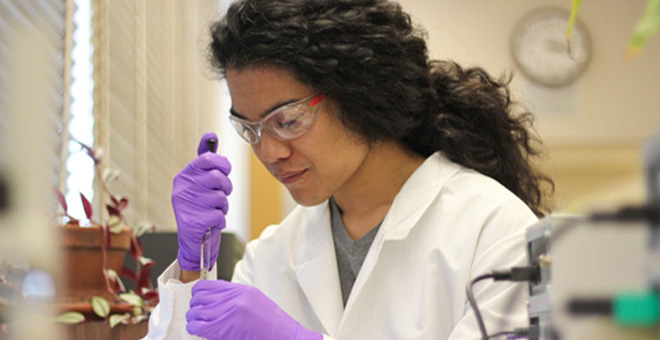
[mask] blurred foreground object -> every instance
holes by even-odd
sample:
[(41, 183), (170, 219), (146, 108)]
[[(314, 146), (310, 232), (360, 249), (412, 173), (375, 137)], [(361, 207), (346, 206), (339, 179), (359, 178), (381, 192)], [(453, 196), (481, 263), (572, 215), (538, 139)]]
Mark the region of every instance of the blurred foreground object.
[[(16, 294), (8, 299), (2, 309), (3, 332), (7, 332), (8, 339), (59, 339), (54, 322), (54, 315), (48, 307), (53, 298), (59, 275), (60, 260), (56, 245), (56, 234), (47, 217), (51, 206), (50, 189), (57, 181), (57, 168), (59, 160), (59, 143), (58, 131), (61, 127), (64, 97), (64, 62), (65, 2), (50, 0), (13, 1), (1, 0), (0, 5), (0, 58), (0, 172), (6, 185), (2, 199), (4, 210), (0, 215), (0, 259), (20, 266), (20, 280), (12, 289)], [(3, 286), (13, 284), (7, 280)]]
[(624, 207), (614, 211), (601, 212), (583, 216), (551, 215), (528, 228), (526, 235), (529, 264), (538, 268), (538, 280), (529, 284), (528, 312), (530, 323), (538, 336), (530, 338), (543, 340), (574, 339), (660, 339), (660, 225), (660, 132), (648, 144), (645, 150), (645, 163), (648, 199), (645, 206)]

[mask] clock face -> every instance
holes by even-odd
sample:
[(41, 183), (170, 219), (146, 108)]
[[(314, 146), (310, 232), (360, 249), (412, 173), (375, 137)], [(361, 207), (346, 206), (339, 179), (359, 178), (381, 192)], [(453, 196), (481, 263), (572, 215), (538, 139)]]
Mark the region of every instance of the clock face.
[(514, 30), (512, 37), (512, 53), (516, 64), (522, 72), (532, 80), (538, 83), (549, 86), (561, 86), (572, 82), (584, 71), (590, 58), (590, 40), (585, 28), (580, 21), (576, 20), (569, 44), (566, 38), (566, 33), (571, 12), (557, 8), (541, 8), (531, 12), (520, 21)]

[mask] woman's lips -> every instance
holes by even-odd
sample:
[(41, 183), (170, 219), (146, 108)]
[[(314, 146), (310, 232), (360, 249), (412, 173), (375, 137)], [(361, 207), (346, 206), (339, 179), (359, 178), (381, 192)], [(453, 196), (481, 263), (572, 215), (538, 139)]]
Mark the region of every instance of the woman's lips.
[(307, 169), (304, 170), (296, 172), (292, 172), (276, 176), (281, 183), (285, 184), (289, 184), (294, 183), (300, 180), (305, 173), (306, 173)]

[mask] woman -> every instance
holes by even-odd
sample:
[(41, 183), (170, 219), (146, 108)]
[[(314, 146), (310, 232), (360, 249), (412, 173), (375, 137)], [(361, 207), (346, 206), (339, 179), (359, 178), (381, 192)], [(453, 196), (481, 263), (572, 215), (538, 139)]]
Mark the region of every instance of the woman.
[[(231, 186), (227, 176), (230, 166), (225, 158), (206, 151), (207, 134), (200, 144), (199, 156), (175, 177), (172, 200), (179, 230), (179, 253), (177, 261), (159, 279), (161, 302), (151, 318), (148, 339), (185, 338), (190, 334), (212, 339), (478, 339), (481, 335), (464, 290), (470, 279), (493, 270), (525, 264), (523, 230), (546, 211), (540, 183), (549, 180), (533, 171), (527, 159), (535, 153), (528, 130), (529, 114), (513, 116), (506, 82), (493, 80), (480, 68), (465, 69), (451, 62), (429, 61), (425, 41), (398, 4), (383, 0), (245, 0), (235, 2), (223, 19), (212, 26), (211, 60), (227, 81), (232, 101), (230, 121), (273, 176), (285, 185), (299, 206), (278, 225), (267, 228), (258, 239), (249, 243), (243, 260), (236, 266), (233, 282), (199, 281), (200, 243), (207, 229), (212, 228), (212, 259), (216, 256)], [(524, 285), (479, 283), (473, 290), (488, 330), (493, 333), (526, 324)]]

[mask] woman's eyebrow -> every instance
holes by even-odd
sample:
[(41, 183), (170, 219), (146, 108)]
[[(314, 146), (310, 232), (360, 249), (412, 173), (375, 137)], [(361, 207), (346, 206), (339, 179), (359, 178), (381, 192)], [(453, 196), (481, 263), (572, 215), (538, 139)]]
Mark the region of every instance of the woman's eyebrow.
[(230, 108), (230, 110), (229, 110), (231, 115), (236, 117), (242, 119), (246, 120), (246, 117), (243, 116), (236, 112), (233, 108), (234, 107)]
[[(290, 99), (292, 100), (287, 100), (280, 102), (277, 103), (272, 106), (259, 116), (262, 118), (266, 116), (275, 110), (276, 110), (284, 106), (297, 101), (301, 99)], [(249, 120), (244, 116), (235, 111), (232, 106), (229, 111), (230, 111), (230, 114), (240, 119)]]

